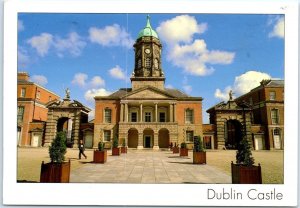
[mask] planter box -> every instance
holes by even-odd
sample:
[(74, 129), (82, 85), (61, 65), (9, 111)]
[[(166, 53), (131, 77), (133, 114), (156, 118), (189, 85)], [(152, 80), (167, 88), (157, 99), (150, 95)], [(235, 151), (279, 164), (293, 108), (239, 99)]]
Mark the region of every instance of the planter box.
[(127, 147), (121, 147), (121, 153), (127, 153)]
[(180, 148), (180, 156), (188, 156), (188, 149), (184, 148)]
[(193, 164), (206, 164), (206, 152), (193, 152)]
[(95, 150), (93, 156), (93, 162), (96, 163), (105, 163), (107, 160), (107, 150), (101, 151)]
[(70, 159), (69, 162), (57, 163), (46, 163), (45, 165), (44, 161), (42, 162), (41, 167), (40, 182), (43, 183), (69, 183), (70, 175)]
[(260, 164), (257, 166), (245, 166), (237, 164), (233, 164), (233, 161), (231, 164), (232, 182), (234, 184), (262, 184), (261, 168)]
[(173, 147), (172, 150), (173, 150), (173, 154), (179, 153), (179, 147)]
[(119, 147), (117, 148), (112, 148), (112, 155), (115, 156), (119, 156), (120, 154), (120, 148)]

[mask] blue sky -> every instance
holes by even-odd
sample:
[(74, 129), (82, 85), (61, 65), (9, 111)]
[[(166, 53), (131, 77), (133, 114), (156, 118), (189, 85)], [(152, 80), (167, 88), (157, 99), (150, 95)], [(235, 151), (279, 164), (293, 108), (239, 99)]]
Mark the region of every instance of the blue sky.
[[(176, 88), (193, 96), (203, 96), (203, 114), (204, 124), (209, 122), (205, 110), (223, 100), (227, 100), (229, 90), (233, 90), (235, 97), (245, 93), (258, 85), (261, 80), (269, 78), (284, 79), (284, 16), (278, 15), (259, 15), (201, 14), (150, 14), (152, 28), (156, 30), (163, 45), (162, 64), (166, 79), (166, 87)], [(30, 75), (32, 80), (44, 86), (64, 98), (64, 89), (68, 87), (71, 91), (71, 98), (79, 101), (94, 110), (93, 95), (106, 95), (124, 87), (130, 87), (129, 77), (133, 71), (134, 61), (134, 52), (132, 46), (140, 30), (145, 27), (147, 14), (66, 14), (20, 13), (18, 17), (18, 71), (27, 71)]]

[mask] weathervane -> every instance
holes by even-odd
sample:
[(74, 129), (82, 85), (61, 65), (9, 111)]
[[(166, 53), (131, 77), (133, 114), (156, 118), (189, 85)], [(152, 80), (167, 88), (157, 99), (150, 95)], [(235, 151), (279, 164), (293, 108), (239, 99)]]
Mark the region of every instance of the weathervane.
[(229, 99), (231, 102), (233, 98), (233, 94), (234, 94), (232, 90), (230, 90), (229, 93)]

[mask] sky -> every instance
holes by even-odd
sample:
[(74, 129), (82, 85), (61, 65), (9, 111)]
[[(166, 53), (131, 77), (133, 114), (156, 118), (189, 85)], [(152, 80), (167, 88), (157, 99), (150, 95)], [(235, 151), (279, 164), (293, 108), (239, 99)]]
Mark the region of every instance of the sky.
[[(166, 79), (165, 86), (169, 88), (176, 88), (192, 96), (203, 97), (203, 122), (208, 123), (207, 109), (222, 101), (227, 101), (229, 91), (233, 90), (234, 98), (246, 93), (258, 85), (262, 79), (284, 79), (284, 15), (222, 14), (150, 14), (151, 27), (156, 31), (163, 46), (162, 53), (162, 66)], [(134, 54), (133, 45), (137, 38), (139, 31), (145, 27), (147, 14), (74, 14), (52, 13), (18, 13), (18, 71), (25, 71), (29, 73), (31, 80), (43, 86), (64, 98), (66, 87), (71, 90), (71, 99), (77, 100), (92, 109), (90, 120), (94, 115), (95, 103), (93, 97), (97, 95), (108, 95), (120, 88), (131, 87), (130, 78), (134, 68)]]

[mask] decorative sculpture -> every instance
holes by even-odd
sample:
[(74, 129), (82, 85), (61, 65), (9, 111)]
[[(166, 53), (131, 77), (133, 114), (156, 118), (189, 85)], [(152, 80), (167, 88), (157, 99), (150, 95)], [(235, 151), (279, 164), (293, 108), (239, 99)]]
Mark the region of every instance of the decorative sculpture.
[(68, 99), (70, 99), (70, 91), (68, 87), (65, 91), (66, 95), (65, 93), (65, 98)]

